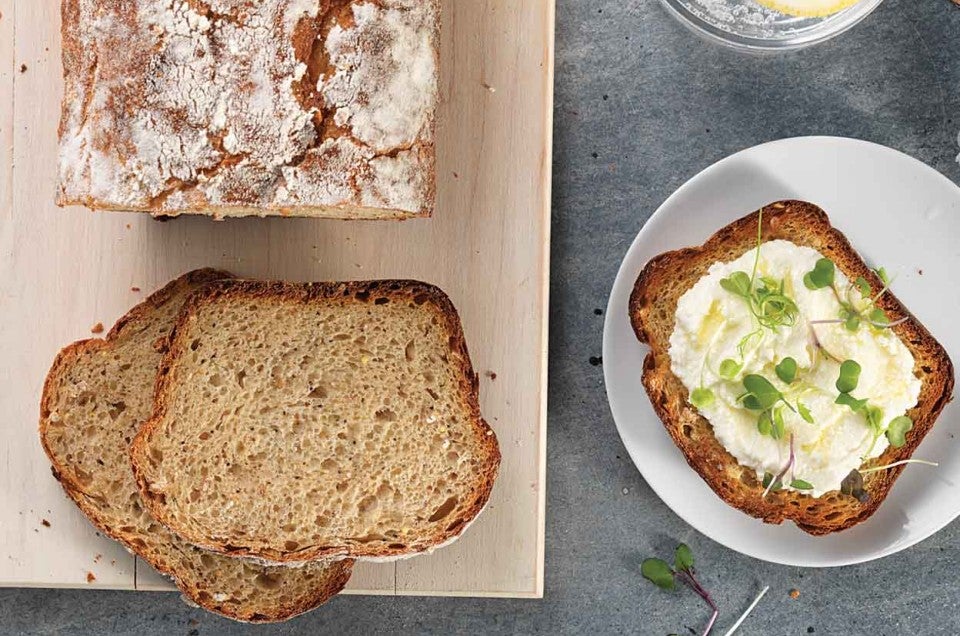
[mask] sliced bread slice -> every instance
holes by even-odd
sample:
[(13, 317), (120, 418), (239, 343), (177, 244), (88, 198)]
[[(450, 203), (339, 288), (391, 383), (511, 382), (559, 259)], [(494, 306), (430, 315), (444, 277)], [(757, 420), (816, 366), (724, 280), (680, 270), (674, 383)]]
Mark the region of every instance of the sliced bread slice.
[(162, 354), (160, 347), (168, 337), (185, 298), (204, 284), (230, 275), (212, 270), (199, 270), (182, 276), (148, 298), (120, 320), (104, 339), (85, 340), (68, 346), (57, 356), (45, 383), (41, 405), (40, 438), (53, 467), (53, 473), (69, 495), (96, 526), (162, 572), (170, 577), (188, 598), (204, 608), (236, 620), (262, 622), (282, 620), (317, 607), (343, 588), (351, 574), (352, 562), (348, 560), (332, 563), (316, 562), (303, 568), (267, 567), (249, 560), (234, 559), (195, 548), (169, 532), (143, 508), (129, 463), (128, 447), (139, 425), (150, 416), (154, 384)]
[[(792, 520), (805, 532), (819, 536), (848, 528), (870, 517), (886, 497), (904, 467), (900, 465), (863, 475), (865, 495), (859, 498), (833, 490), (816, 499), (795, 490), (783, 490), (762, 496), (766, 489), (752, 469), (742, 467), (715, 437), (710, 423), (690, 402), (687, 388), (672, 371), (669, 350), (670, 337), (675, 327), (678, 300), (718, 261), (731, 261), (756, 247), (759, 213), (755, 212), (720, 229), (701, 246), (667, 252), (652, 259), (640, 273), (631, 296), (629, 309), (632, 325), (639, 340), (651, 348), (644, 361), (642, 381), (652, 403), (666, 429), (691, 466), (726, 503), (772, 524)], [(908, 318), (891, 328), (915, 358), (914, 373), (922, 383), (918, 403), (906, 413), (915, 422), (901, 448), (890, 447), (868, 465), (885, 466), (911, 457), (953, 394), (954, 378), (952, 362), (941, 345), (892, 293), (884, 293), (875, 303), (889, 315)], [(832, 226), (826, 213), (811, 203), (790, 200), (773, 203), (762, 209), (762, 242), (781, 239), (818, 250), (852, 281), (862, 276), (875, 290), (885, 287), (841, 232)]]
[(153, 515), (189, 542), (220, 552), (288, 563), (338, 556), (372, 559), (398, 558), (431, 550), (456, 538), (486, 505), (501, 457), (494, 432), (480, 417), (477, 376), (472, 368), (457, 311), (444, 293), (431, 285), (409, 281), (295, 284), (247, 281), (218, 281), (192, 297), (183, 308), (159, 374), (154, 413), (131, 445), (132, 461), (142, 497)]

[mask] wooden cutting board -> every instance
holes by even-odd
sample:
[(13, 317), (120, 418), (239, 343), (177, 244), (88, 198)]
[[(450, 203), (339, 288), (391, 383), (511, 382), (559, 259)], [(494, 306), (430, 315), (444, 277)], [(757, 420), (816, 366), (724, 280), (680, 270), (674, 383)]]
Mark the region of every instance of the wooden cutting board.
[(308, 281), (409, 277), (436, 283), (450, 295), (461, 315), (474, 364), (481, 376), (482, 411), (499, 437), (504, 462), (489, 507), (459, 542), (432, 555), (390, 564), (361, 564), (356, 570), (349, 590), (364, 593), (541, 597), (543, 588), (546, 414), (554, 0), (445, 0), (442, 36), (441, 108), (438, 135), (439, 199), (434, 219), (401, 222), (348, 222), (285, 218), (214, 221), (204, 218), (179, 218), (165, 224), (135, 213), (99, 213), (54, 207), (61, 76), (58, 0), (0, 0), (0, 380), (0, 585), (173, 589), (165, 579), (93, 530), (53, 479), (37, 438), (38, 401), (44, 376), (58, 349), (74, 340), (88, 337), (95, 322), (109, 325), (153, 290), (186, 270), (206, 266), (225, 268), (241, 276)]

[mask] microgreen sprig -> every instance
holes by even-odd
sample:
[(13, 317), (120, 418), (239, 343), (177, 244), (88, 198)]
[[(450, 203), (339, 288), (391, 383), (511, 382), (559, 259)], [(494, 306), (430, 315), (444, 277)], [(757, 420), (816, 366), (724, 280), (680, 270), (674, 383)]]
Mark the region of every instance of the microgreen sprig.
[[(745, 300), (753, 316), (761, 326), (774, 331), (781, 326), (793, 326), (798, 321), (799, 309), (795, 302), (785, 294), (785, 284), (783, 280), (778, 281), (771, 278), (758, 275), (762, 238), (763, 209), (758, 212), (758, 222), (754, 263), (751, 274), (741, 271), (735, 271), (729, 276), (720, 280), (720, 286), (725, 290)], [(743, 356), (742, 349), (753, 334), (749, 334), (741, 342), (741, 359)]]
[[(649, 558), (644, 560), (641, 566), (641, 572), (644, 577), (662, 589), (670, 591), (676, 589), (676, 581), (680, 580), (696, 592), (708, 605), (712, 611), (711, 617), (701, 635), (709, 636), (719, 616), (719, 610), (709, 593), (696, 578), (693, 553), (687, 545), (680, 543), (675, 552), (673, 566), (658, 558)], [(732, 636), (743, 623), (770, 588), (766, 586), (726, 632), (724, 636)]]
[(858, 399), (852, 396), (852, 392), (858, 387), (862, 366), (855, 361), (847, 359), (841, 363), (838, 376), (835, 385), (839, 393), (835, 401), (836, 404), (848, 406), (854, 412), (862, 415), (873, 432), (874, 438), (867, 455), (869, 456), (877, 439), (882, 435), (886, 436), (891, 446), (898, 449), (906, 444), (905, 436), (912, 429), (914, 424), (911, 418), (904, 415), (893, 418), (884, 430), (883, 425), (883, 411), (879, 408), (870, 404), (867, 399)]
[[(759, 412), (757, 427), (760, 433), (778, 440), (783, 438), (786, 432), (783, 411), (783, 406), (796, 413), (806, 422), (813, 423), (813, 416), (807, 407), (798, 401), (796, 406), (790, 403), (782, 392), (763, 376), (756, 374), (747, 374), (742, 380), (745, 391), (737, 398), (747, 410)], [(774, 368), (778, 377), (787, 384), (794, 383), (798, 369), (795, 359), (787, 357)]]
[(669, 590), (675, 589), (677, 580), (682, 581), (694, 590), (708, 605), (713, 612), (703, 632), (703, 636), (709, 635), (719, 615), (719, 609), (707, 590), (697, 580), (694, 568), (694, 558), (692, 552), (686, 544), (680, 544), (675, 551), (673, 568), (664, 560), (657, 558), (649, 558), (642, 561), (641, 572), (644, 577), (662, 589)]
[[(768, 480), (769, 473), (766, 474), (764, 480), (765, 489), (760, 499), (765, 499), (770, 492), (775, 489), (778, 490), (782, 488), (782, 483), (785, 476), (792, 468), (795, 462), (795, 452), (794, 437), (791, 432), (789, 443), (789, 451), (788, 462), (776, 476), (771, 476)], [(800, 480), (793, 481), (801, 481), (801, 485), (810, 487), (805, 489), (812, 489), (811, 485)]]
[[(815, 264), (813, 269), (805, 274), (803, 279), (806, 287), (812, 291), (828, 288), (832, 290), (840, 305), (839, 318), (810, 321), (810, 325), (823, 324), (842, 324), (850, 331), (857, 331), (863, 322), (879, 329), (894, 327), (906, 321), (908, 316), (895, 321), (890, 321), (885, 312), (876, 303), (888, 290), (891, 281), (882, 267), (874, 271), (884, 285), (880, 292), (871, 297), (872, 289), (868, 281), (862, 276), (858, 276), (856, 280), (849, 284), (844, 295), (836, 287), (835, 278), (836, 266), (830, 259), (820, 258)], [(859, 308), (849, 294), (855, 288), (860, 292), (861, 296), (869, 300)]]
[(870, 495), (866, 490), (864, 486), (864, 475), (908, 464), (919, 464), (934, 467), (939, 467), (938, 463), (920, 459), (909, 458), (890, 463), (885, 465), (875, 466), (863, 469), (854, 469), (842, 480), (840, 490), (842, 494), (853, 496), (861, 503), (865, 503), (870, 500)]
[(735, 271), (729, 277), (721, 279), (720, 284), (723, 289), (745, 300), (748, 305), (753, 316), (762, 327), (775, 331), (781, 326), (789, 327), (796, 324), (799, 313), (799, 309), (795, 302), (785, 294), (785, 282), (761, 276), (759, 286), (755, 280), (742, 271)]

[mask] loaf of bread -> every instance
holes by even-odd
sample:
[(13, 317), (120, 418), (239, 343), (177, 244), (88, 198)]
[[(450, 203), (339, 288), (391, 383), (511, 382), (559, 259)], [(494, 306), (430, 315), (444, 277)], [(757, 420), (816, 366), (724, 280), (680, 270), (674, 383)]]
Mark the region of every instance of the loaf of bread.
[[(667, 252), (652, 259), (639, 274), (630, 299), (630, 321), (639, 340), (651, 347), (644, 362), (642, 381), (653, 406), (670, 435), (690, 465), (724, 501), (746, 513), (773, 524), (791, 520), (809, 534), (820, 535), (843, 530), (869, 518), (883, 502), (904, 467), (894, 463), (910, 458), (952, 396), (954, 384), (953, 364), (943, 347), (892, 293), (883, 293), (875, 304), (890, 316), (905, 317), (890, 327), (915, 359), (914, 373), (921, 383), (918, 402), (906, 414), (915, 422), (901, 447), (889, 446), (879, 457), (867, 461), (863, 467), (896, 465), (864, 475), (860, 497), (834, 489), (818, 497), (787, 489), (769, 492), (753, 470), (741, 465), (716, 437), (711, 424), (690, 401), (689, 391), (671, 367), (670, 339), (677, 322), (676, 314), (679, 300), (715, 263), (732, 261), (758, 245), (758, 211), (717, 230), (703, 245)], [(781, 239), (816, 249), (851, 281), (861, 278), (875, 290), (884, 289), (884, 284), (866, 264), (845, 236), (832, 226), (824, 210), (804, 201), (779, 201), (763, 208), (759, 240), (765, 242)]]
[(435, 200), (434, 124), (437, 99), (439, 0), (218, 0), (175, 2), (156, 0), (62, 0), (63, 71), (65, 87), (61, 119), (58, 204), (148, 212), (155, 215), (208, 214), (217, 217), (279, 215), (365, 219), (430, 216)]
[(143, 508), (130, 466), (127, 448), (140, 423), (150, 415), (155, 379), (164, 344), (186, 296), (206, 283), (230, 275), (203, 269), (177, 279), (133, 309), (114, 326), (105, 339), (85, 340), (66, 347), (57, 357), (45, 383), (41, 406), (40, 437), (55, 474), (67, 493), (96, 526), (163, 573), (171, 577), (187, 598), (207, 609), (236, 620), (262, 622), (282, 620), (317, 607), (343, 588), (351, 573), (352, 561), (314, 562), (301, 568), (271, 567), (248, 560), (231, 558), (198, 549), (170, 533)]
[(218, 280), (191, 297), (181, 313), (159, 373), (153, 417), (141, 429), (130, 450), (141, 495), (153, 516), (191, 543), (223, 553), (292, 564), (327, 557), (390, 559), (426, 552), (456, 539), (487, 503), (501, 459), (495, 435), (479, 414), (478, 379), (471, 365), (457, 311), (438, 288), (412, 281), (297, 284)]

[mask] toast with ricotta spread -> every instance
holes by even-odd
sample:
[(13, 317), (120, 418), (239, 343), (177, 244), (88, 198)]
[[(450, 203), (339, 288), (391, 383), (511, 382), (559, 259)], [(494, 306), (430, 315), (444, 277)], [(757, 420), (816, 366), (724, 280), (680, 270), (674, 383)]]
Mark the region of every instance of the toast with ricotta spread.
[[(642, 382), (664, 426), (689, 463), (725, 502), (770, 524), (791, 520), (807, 533), (821, 535), (843, 530), (867, 519), (878, 509), (905, 465), (894, 463), (909, 460), (953, 394), (954, 366), (943, 347), (889, 290), (885, 273), (870, 268), (819, 207), (802, 201), (779, 201), (723, 227), (702, 245), (668, 252), (653, 258), (639, 274), (629, 302), (630, 321), (639, 340), (651, 348), (644, 361)], [(777, 278), (777, 262), (761, 259), (761, 245), (773, 260), (778, 248), (806, 258), (796, 272)], [(851, 365), (860, 351), (893, 352), (884, 364)], [(803, 271), (812, 263), (829, 271), (831, 284), (817, 287)], [(848, 473), (828, 464), (836, 456), (855, 464), (839, 485), (826, 477)], [(853, 389), (835, 372), (854, 366), (861, 386)], [(888, 391), (900, 390), (906, 397), (882, 410), (878, 405)], [(731, 306), (740, 318), (726, 320), (705, 315)], [(738, 307), (738, 293), (757, 295), (761, 300)], [(715, 280), (732, 269), (744, 269), (738, 289), (736, 276)], [(803, 469), (825, 481), (813, 486), (804, 478)], [(681, 347), (703, 340), (703, 350), (690, 353)], [(703, 315), (677, 314), (680, 306), (685, 312), (694, 307), (706, 308)], [(772, 397), (750, 393), (758, 385), (771, 388)], [(855, 312), (831, 314), (831, 302)], [(892, 378), (902, 379), (902, 387), (882, 387)], [(901, 365), (912, 356), (912, 374)], [(782, 345), (782, 355), (763, 348)], [(785, 462), (782, 472), (766, 467)], [(790, 356), (791, 365), (772, 366)], [(763, 304), (769, 295), (782, 304)], [(750, 328), (743, 315), (755, 322)]]

